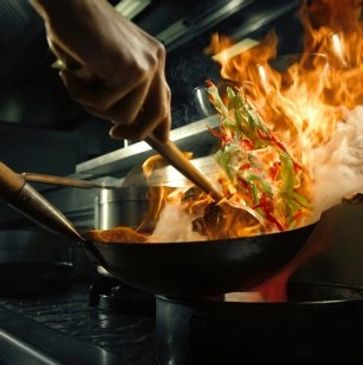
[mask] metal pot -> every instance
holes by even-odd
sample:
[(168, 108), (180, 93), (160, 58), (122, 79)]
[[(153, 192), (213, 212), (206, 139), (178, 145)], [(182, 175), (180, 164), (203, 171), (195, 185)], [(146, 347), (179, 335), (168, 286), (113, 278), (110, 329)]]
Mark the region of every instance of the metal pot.
[[(113, 228), (119, 225), (129, 226), (135, 228), (142, 222), (144, 214), (146, 213), (149, 203), (147, 195), (150, 188), (164, 187), (169, 188), (184, 188), (192, 186), (191, 182), (177, 171), (174, 167), (167, 165), (167, 166), (156, 169), (147, 181), (144, 176), (141, 168), (135, 168), (128, 174), (123, 183), (122, 187), (115, 189), (101, 189), (95, 199), (95, 228), (104, 230)], [(220, 169), (213, 156), (207, 156), (200, 158), (191, 160), (193, 165), (204, 174), (210, 178), (219, 173)]]
[(135, 228), (141, 223), (144, 215), (148, 207), (147, 195), (148, 189), (146, 186), (131, 186), (127, 187), (122, 187), (118, 189), (101, 189), (95, 199), (95, 228), (105, 230), (110, 229), (116, 226), (121, 225), (129, 226)]

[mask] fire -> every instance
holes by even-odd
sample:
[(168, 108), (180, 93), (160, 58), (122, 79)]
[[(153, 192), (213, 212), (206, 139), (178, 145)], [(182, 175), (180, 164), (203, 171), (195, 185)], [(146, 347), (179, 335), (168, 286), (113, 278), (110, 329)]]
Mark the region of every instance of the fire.
[[(224, 171), (217, 180), (230, 201), (243, 202), (260, 213), (266, 224), (262, 226), (231, 210), (227, 204), (215, 205), (203, 192), (194, 192), (191, 199), (186, 198), (190, 192), (173, 194), (167, 198), (168, 204), (173, 204), (180, 207), (191, 216), (196, 230), (210, 239), (252, 235), (270, 231), (289, 229), (305, 224), (314, 219), (358, 185), (355, 181), (350, 188), (341, 188), (340, 196), (336, 190), (330, 200), (318, 186), (326, 186), (324, 179), (338, 173), (337, 165), (347, 166), (341, 159), (337, 164), (333, 160), (331, 143), (353, 127), (347, 123), (347, 111), (352, 110), (362, 103), (363, 78), (362, 61), (363, 40), (360, 1), (350, 0), (318, 0), (304, 3), (299, 12), (304, 30), (304, 52), (284, 60), (287, 67), (282, 71), (277, 70), (277, 38), (273, 31), (259, 42), (252, 41), (235, 44), (229, 39), (217, 34), (213, 36), (208, 51), (221, 66), (221, 75), (232, 87), (228, 90), (209, 85), (211, 99), (221, 117), (220, 131), (212, 131), (221, 141), (221, 150), (217, 158)], [(256, 118), (260, 135), (251, 137), (245, 132), (236, 137), (233, 124), (240, 123), (243, 107), (247, 110), (245, 118)], [(290, 187), (286, 189), (282, 187), (287, 181), (281, 177), (284, 169), (290, 173)], [(238, 151), (227, 155), (220, 153), (235, 147), (238, 140)], [(256, 163), (253, 170), (250, 161), (252, 156)], [(236, 107), (232, 103), (246, 104)], [(256, 181), (251, 182), (251, 172)], [(341, 136), (340, 142), (348, 137)], [(255, 189), (252, 197), (251, 187)]]
[[(171, 189), (161, 188), (150, 190), (150, 209), (138, 231), (154, 232), (149, 241), (170, 241), (170, 237), (160, 234), (168, 224), (174, 208), (183, 217), (182, 221), (191, 238), (213, 239), (248, 236), (269, 232), (296, 228), (318, 218), (322, 212), (341, 200), (346, 193), (352, 193), (362, 182), (361, 162), (363, 158), (363, 143), (357, 136), (362, 130), (362, 112), (357, 109), (363, 102), (363, 23), (361, 19), (361, 0), (316, 0), (302, 3), (300, 15), (304, 30), (304, 52), (284, 59), (285, 69), (278, 72), (277, 44), (278, 40), (274, 32), (270, 32), (263, 40), (234, 43), (229, 39), (220, 35), (213, 35), (208, 51), (221, 66), (221, 77), (228, 82), (228, 89), (209, 84), (211, 100), (220, 116), (221, 124), (219, 130), (210, 130), (219, 138), (221, 145), (216, 159), (222, 168), (218, 173), (218, 182), (227, 200), (217, 204), (209, 196), (195, 188), (185, 189)], [(231, 208), (227, 201), (243, 204), (256, 211), (262, 221), (257, 221), (241, 211)], [(149, 177), (160, 162), (160, 157), (155, 157), (144, 164), (145, 175)], [(151, 223), (152, 229), (144, 229)], [(171, 214), (162, 214), (165, 209)], [(340, 151), (338, 157), (334, 151)]]
[[(298, 176), (299, 185), (295, 191), (299, 192), (314, 203), (319, 200), (315, 193), (316, 172), (314, 169), (316, 156), (315, 151), (331, 141), (339, 126), (345, 122), (347, 110), (352, 110), (363, 102), (362, 88), (363, 74), (362, 70), (363, 26), (361, 19), (361, 1), (351, 0), (317, 0), (310, 2), (305, 2), (299, 11), (304, 29), (304, 53), (291, 57), (289, 66), (280, 73), (275, 66), (279, 60), (277, 56), (277, 37), (272, 31), (257, 45), (237, 55), (233, 51), (229, 57), (232, 41), (219, 35), (214, 35), (208, 50), (221, 65), (221, 74), (223, 78), (234, 85), (234, 89), (248, 102), (277, 139), (282, 142), (294, 161), (304, 168)], [(230, 127), (221, 126), (222, 138), (230, 135)], [(222, 140), (222, 147), (229, 144)], [(320, 209), (314, 205), (315, 210)]]
[[(304, 152), (330, 139), (342, 117), (343, 107), (351, 109), (362, 103), (362, 88), (363, 74), (362, 70), (363, 30), (361, 19), (361, 2), (354, 0), (314, 0), (309, 6), (306, 2), (299, 11), (305, 31), (304, 52), (285, 72), (278, 72), (268, 63), (276, 57), (277, 38), (272, 32), (257, 46), (250, 50), (232, 58), (225, 57), (221, 65), (222, 77), (235, 83), (238, 87), (242, 87), (257, 108), (262, 117), (281, 137), (286, 144), (291, 147), (296, 157), (301, 156), (303, 161), (308, 159)], [(229, 47), (229, 41), (219, 36), (214, 36), (209, 52), (218, 53)]]
[[(214, 34), (208, 51), (221, 66), (221, 76), (228, 82), (229, 88), (220, 88), (209, 82), (210, 98), (220, 117), (220, 129), (210, 131), (221, 141), (216, 160), (223, 169), (217, 170), (217, 180), (226, 200), (216, 203), (208, 195), (196, 188), (150, 188), (149, 195), (150, 206), (144, 220), (135, 231), (122, 226), (110, 231), (96, 231), (96, 239), (105, 242), (124, 242), (128, 240), (141, 243), (198, 241), (250, 236), (295, 228), (317, 220), (324, 211), (338, 204), (344, 196), (362, 191), (363, 182), (363, 26), (361, 0), (316, 0), (302, 4), (300, 15), (305, 32), (303, 53), (289, 58), (287, 67), (281, 72), (277, 67), (277, 37), (272, 31), (261, 42), (251, 41), (234, 44), (230, 39)], [(253, 288), (251, 293), (225, 296), (226, 301), (286, 301), (286, 284), (291, 275), (308, 259), (328, 249), (331, 239), (331, 227), (335, 225), (338, 218), (335, 213), (320, 223), (307, 244), (285, 267), (268, 280)], [(144, 173), (148, 179), (162, 162), (159, 155), (144, 162)], [(256, 212), (262, 220), (256, 220), (242, 210), (234, 209), (230, 203), (243, 204)]]

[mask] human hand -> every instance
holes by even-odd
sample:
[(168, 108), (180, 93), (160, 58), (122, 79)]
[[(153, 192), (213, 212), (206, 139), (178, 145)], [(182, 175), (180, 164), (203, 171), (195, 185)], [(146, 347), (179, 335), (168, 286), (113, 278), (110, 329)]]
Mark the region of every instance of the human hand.
[(171, 124), (170, 109), (170, 91), (166, 81), (164, 72), (165, 62), (165, 50), (159, 42), (116, 12), (106, 0), (32, 0), (33, 6), (44, 20), (49, 44), (56, 56), (69, 67), (60, 71), (60, 75), (72, 99), (79, 103), (92, 114), (111, 121), (114, 125), (110, 131), (111, 138), (144, 139), (151, 133), (162, 140), (167, 140)]

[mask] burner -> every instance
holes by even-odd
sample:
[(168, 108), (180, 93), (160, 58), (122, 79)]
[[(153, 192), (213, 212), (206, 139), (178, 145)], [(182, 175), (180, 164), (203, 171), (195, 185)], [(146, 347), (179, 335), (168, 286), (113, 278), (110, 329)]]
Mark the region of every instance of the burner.
[(128, 286), (120, 281), (116, 279), (104, 277), (99, 277), (97, 281), (90, 287), (89, 304), (93, 307), (97, 307), (98, 309), (112, 312), (116, 312), (129, 315), (154, 316), (155, 314), (155, 298), (153, 295), (145, 293)]
[(156, 308), (156, 323), (158, 360), (160, 364), (201, 364), (216, 365), (250, 361), (257, 363), (262, 361), (287, 360), (293, 363), (297, 361), (336, 360), (356, 360), (361, 358), (361, 333), (363, 326), (363, 289), (324, 284), (289, 284), (289, 301), (285, 303), (244, 303), (201, 300), (179, 300), (157, 297)]

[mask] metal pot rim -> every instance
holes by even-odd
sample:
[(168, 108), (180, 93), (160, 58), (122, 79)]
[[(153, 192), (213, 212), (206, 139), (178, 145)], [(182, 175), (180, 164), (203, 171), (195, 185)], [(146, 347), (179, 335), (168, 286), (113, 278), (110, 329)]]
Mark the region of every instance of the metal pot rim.
[(101, 189), (98, 194), (98, 204), (106, 204), (111, 202), (132, 201), (147, 200), (146, 196), (148, 191), (148, 186), (129, 186), (127, 187), (122, 187), (115, 189)]

